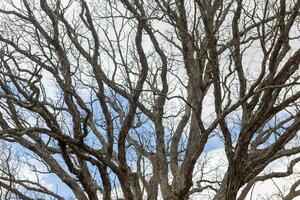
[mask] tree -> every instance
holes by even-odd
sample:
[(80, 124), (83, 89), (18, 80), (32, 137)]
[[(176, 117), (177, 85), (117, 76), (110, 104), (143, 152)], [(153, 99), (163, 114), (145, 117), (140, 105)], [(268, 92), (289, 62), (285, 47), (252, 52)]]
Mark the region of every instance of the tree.
[[(300, 60), (299, 37), (299, 18), (300, 0), (285, 1), (200, 0), (177, 1), (155, 0), (124, 0), (84, 1), (35, 0), (7, 1), (2, 0), (0, 34), (0, 137), (5, 143), (17, 145), (33, 159), (32, 166), (38, 174), (49, 173), (58, 177), (72, 192), (77, 199), (86, 200), (123, 198), (128, 199), (157, 199), (160, 192), (163, 199), (188, 199), (190, 195), (208, 190), (212, 191), (215, 200), (244, 199), (256, 182), (292, 175), (294, 167), (300, 160), (297, 156), (300, 151), (297, 139), (300, 125), (299, 100), (299, 66)], [(209, 181), (204, 172), (198, 181), (192, 174), (199, 169), (195, 167), (207, 149), (218, 140), (226, 154), (227, 165), (225, 175)], [(19, 192), (18, 187), (9, 187), (16, 180), (12, 178), (0, 183), (19, 199), (33, 199), (33, 195), (42, 194), (44, 199), (64, 199), (63, 194), (57, 194), (39, 183), (30, 183), (35, 187), (25, 187), (26, 193)], [(261, 173), (270, 163), (286, 156), (293, 156), (286, 172)], [(283, 199), (291, 199), (299, 195), (298, 180)], [(46, 170), (42, 172), (35, 163), (45, 166)]]

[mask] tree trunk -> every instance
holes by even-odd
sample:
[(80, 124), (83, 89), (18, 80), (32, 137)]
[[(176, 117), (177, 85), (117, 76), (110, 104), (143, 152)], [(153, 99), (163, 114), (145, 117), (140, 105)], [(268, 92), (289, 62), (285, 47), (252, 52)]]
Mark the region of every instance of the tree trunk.
[(232, 176), (225, 175), (225, 176), (218, 191), (214, 197), (213, 200), (236, 200), (237, 198), (237, 194), (240, 188), (241, 184), (241, 183), (240, 179), (238, 175), (230, 175)]

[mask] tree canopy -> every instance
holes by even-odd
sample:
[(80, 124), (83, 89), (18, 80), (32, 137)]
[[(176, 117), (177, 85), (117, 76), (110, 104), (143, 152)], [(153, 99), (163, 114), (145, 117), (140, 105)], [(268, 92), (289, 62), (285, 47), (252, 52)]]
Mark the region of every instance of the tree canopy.
[[(0, 140), (3, 147), (0, 171), (1, 199), (68, 199), (65, 194), (49, 188), (38, 178), (30, 180), (18, 175), (25, 165), (38, 177), (44, 174), (52, 175), (72, 192), (71, 197), (81, 200), (114, 199), (144, 199), (155, 200), (160, 198), (170, 200), (190, 199), (195, 195), (208, 194), (203, 199), (226, 200), (245, 199), (257, 182), (294, 175), (295, 166), (299, 163), (300, 91), (299, 83), (300, 43), (300, 0), (267, 0), (263, 1), (239, 0), (73, 0), (66, 1), (54, 0), (29, 0), (11, 1), (0, 0)], [(217, 168), (221, 161), (207, 171), (205, 154), (214, 148), (224, 149), (225, 172), (218, 175)], [(295, 179), (287, 190), (277, 195), (278, 199), (290, 200), (300, 195), (300, 179)], [(289, 156), (290, 162), (286, 164), (286, 171), (264, 171), (271, 163)]]

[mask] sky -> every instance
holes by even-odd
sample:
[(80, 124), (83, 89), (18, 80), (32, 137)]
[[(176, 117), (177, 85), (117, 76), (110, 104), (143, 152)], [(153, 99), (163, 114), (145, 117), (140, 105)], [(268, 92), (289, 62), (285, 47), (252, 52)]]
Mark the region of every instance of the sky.
[[(218, 136), (213, 136), (205, 147), (205, 156), (209, 160), (206, 166), (208, 170), (217, 166), (222, 162), (222, 165), (218, 171), (220, 178), (224, 173), (225, 168), (226, 170), (226, 161), (225, 155), (222, 148), (223, 144), (221, 140)], [(265, 183), (257, 183), (253, 190), (252, 200), (256, 199), (271, 198), (271, 197), (267, 195), (278, 192), (277, 186), (283, 185), (284, 186), (288, 186), (290, 183), (291, 177), (284, 179), (276, 179), (264, 182)], [(42, 175), (43, 184), (48, 187), (58, 191), (58, 193), (64, 195), (62, 196), (67, 196), (71, 195), (71, 191), (54, 175)], [(43, 84), (47, 87), (47, 95), (54, 97), (57, 91), (52, 81), (47, 74), (44, 74), (44, 80)], [(205, 102), (204, 107), (203, 118), (210, 119), (214, 117), (213, 112), (214, 108), (212, 102), (211, 104), (211, 99), (207, 98)], [(269, 167), (265, 171), (271, 170), (278, 171), (284, 171), (286, 167), (286, 163), (290, 160), (288, 158), (284, 158), (280, 160), (275, 162)], [(258, 61), (259, 56), (259, 52), (249, 52), (248, 57), (245, 57), (244, 62), (248, 64), (248, 68), (253, 71), (252, 64)], [(169, 107), (165, 109), (172, 114), (172, 112), (180, 107), (182, 102), (169, 100), (168, 103)], [(25, 178), (27, 175), (29, 179), (34, 179), (35, 175), (32, 173), (30, 173), (30, 169), (25, 167), (22, 171), (23, 171)], [(197, 199), (206, 200), (207, 198), (213, 196), (209, 193), (205, 194), (193, 198)], [(174, 95), (181, 93), (180, 87), (177, 87), (177, 85), (173, 85), (175, 90)], [(293, 43), (292, 47), (296, 49), (299, 47), (299, 43)], [(197, 180), (197, 167), (195, 170), (195, 175), (194, 179)], [(147, 47), (147, 42), (143, 44)], [(175, 78), (170, 76), (169, 79)], [(147, 48), (151, 48), (150, 44)], [(84, 96), (84, 92), (83, 90), (82, 96)], [(248, 200), (251, 197), (248, 195)], [(199, 168), (201, 164), (199, 161)], [(254, 56), (257, 59), (253, 59)], [(210, 90), (210, 96), (212, 93)]]

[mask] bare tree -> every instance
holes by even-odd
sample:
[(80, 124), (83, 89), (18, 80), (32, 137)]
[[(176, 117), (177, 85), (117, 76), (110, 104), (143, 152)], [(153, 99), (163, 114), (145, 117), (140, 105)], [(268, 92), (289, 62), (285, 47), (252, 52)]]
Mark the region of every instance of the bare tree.
[(32, 173), (30, 178), (25, 173), (29, 171), (31, 164), (27, 163), (30, 159), (22, 152), (16, 151), (17, 147), (6, 143), (1, 141), (1, 147), (0, 170), (0, 198), (3, 199), (45, 199), (49, 197), (53, 199), (65, 199), (54, 192), (45, 187), (40, 179), (41, 177), (36, 173)]
[[(264, 1), (220, 0), (95, 0), (87, 1), (31, 0), (7, 1), (1, 0), (0, 49), (0, 136), (2, 141), (19, 145), (39, 162), (46, 166), (46, 172), (42, 172), (32, 164), (37, 174), (50, 173), (58, 177), (72, 192), (77, 199), (86, 200), (126, 198), (124, 199), (159, 199), (159, 193), (164, 200), (188, 199), (190, 195), (208, 190), (213, 193), (215, 200), (245, 199), (257, 182), (291, 175), (295, 166), (300, 160), (297, 156), (300, 151), (300, 147), (297, 143), (300, 124), (299, 102), (300, 94), (299, 85), (300, 39), (299, 20), (300, 0), (268, 0)], [(33, 199), (22, 192), (24, 188), (32, 194), (43, 194), (45, 199), (63, 199), (65, 194), (57, 194), (41, 184), (1, 176), (0, 185), (19, 199)], [(226, 154), (226, 172), (210, 179), (203, 168), (196, 167), (198, 161), (205, 165), (203, 154), (217, 140), (221, 141)], [(294, 156), (286, 172), (261, 173), (269, 164), (286, 156)], [(282, 198), (291, 199), (300, 195), (298, 180)], [(200, 171), (201, 176), (197, 181), (194, 171)], [(12, 188), (9, 183), (20, 186)]]

